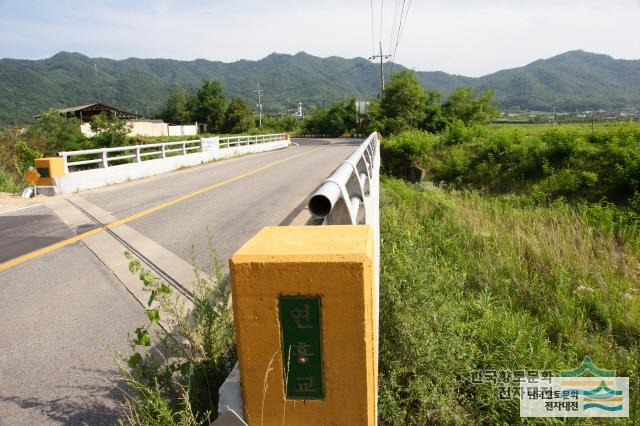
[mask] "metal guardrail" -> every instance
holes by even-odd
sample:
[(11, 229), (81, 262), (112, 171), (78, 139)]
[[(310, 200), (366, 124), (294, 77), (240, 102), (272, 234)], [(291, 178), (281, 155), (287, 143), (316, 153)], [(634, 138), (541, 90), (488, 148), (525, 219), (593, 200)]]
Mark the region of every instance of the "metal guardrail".
[[(118, 161), (139, 162), (149, 159), (165, 158), (174, 155), (186, 155), (193, 152), (201, 152), (205, 149), (203, 142), (213, 138), (182, 141), (135, 145), (122, 147), (92, 149), (86, 150), (58, 152), (58, 156), (63, 157), (65, 174), (69, 174), (69, 167), (97, 164), (99, 168), (108, 168), (110, 162)], [(230, 136), (218, 138), (218, 147), (223, 149), (285, 140), (286, 133), (275, 134), (244, 136)], [(70, 157), (87, 156), (97, 155), (97, 158), (70, 161)]]
[(327, 225), (362, 224), (370, 224), (373, 212), (367, 211), (373, 209), (364, 202), (369, 197), (373, 197), (375, 201), (375, 209), (377, 210), (380, 158), (379, 138), (378, 133), (374, 132), (344, 161), (337, 168), (323, 183), (319, 189), (312, 195), (308, 204), (309, 211), (318, 220)]

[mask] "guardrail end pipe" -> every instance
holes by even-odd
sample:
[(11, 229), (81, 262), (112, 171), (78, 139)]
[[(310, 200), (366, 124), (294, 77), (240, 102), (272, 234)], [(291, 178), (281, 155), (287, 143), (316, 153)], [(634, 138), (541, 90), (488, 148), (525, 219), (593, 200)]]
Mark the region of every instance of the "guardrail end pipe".
[(376, 424), (377, 377), (375, 344), (374, 235), (370, 225), (313, 227), (268, 227), (260, 231), (231, 257), (230, 262), (234, 316), (245, 417), (248, 424), (276, 425), (281, 423), (300, 425), (335, 424), (372, 426)]

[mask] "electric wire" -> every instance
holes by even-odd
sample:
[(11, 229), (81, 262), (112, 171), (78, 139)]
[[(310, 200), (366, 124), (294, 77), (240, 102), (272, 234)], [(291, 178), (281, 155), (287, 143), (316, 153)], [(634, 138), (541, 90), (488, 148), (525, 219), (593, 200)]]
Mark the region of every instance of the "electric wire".
[(405, 10), (405, 4), (406, 0), (403, 0), (402, 11), (400, 16), (400, 20), (398, 24), (398, 31), (395, 45), (392, 57), (391, 65), (389, 73), (389, 78), (390, 78), (395, 64), (395, 60), (399, 42), (401, 38), (405, 28), (412, 0), (409, 0), (407, 4), (406, 11)]
[(371, 33), (372, 51), (372, 55), (375, 55), (375, 27), (374, 13), (373, 0), (370, 0), (371, 21)]
[(379, 42), (381, 46), (382, 36), (383, 19), (384, 9), (384, 0), (381, 0), (380, 13), (380, 19), (379, 38)]
[[(391, 65), (389, 73), (389, 77), (390, 79), (392, 73), (395, 62), (395, 58), (400, 38), (403, 19), (405, 8), (405, 6), (406, 0), (403, 0), (402, 4), (402, 8), (400, 16), (400, 20), (399, 20), (397, 33), (395, 46), (393, 50)], [(391, 30), (394, 31), (395, 28)]]
[(394, 39), (394, 35), (395, 31), (394, 30), (396, 26), (398, 16), (398, 12), (400, 4), (400, 0), (396, 0), (395, 2), (393, 19), (390, 34), (388, 51), (391, 51), (392, 48), (394, 44), (393, 45)]

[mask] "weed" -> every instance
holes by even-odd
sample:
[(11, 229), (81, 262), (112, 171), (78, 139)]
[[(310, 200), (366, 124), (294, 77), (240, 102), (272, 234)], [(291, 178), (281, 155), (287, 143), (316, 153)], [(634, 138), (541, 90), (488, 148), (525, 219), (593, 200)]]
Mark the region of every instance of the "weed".
[[(144, 288), (150, 294), (146, 309), (149, 322), (145, 325), (137, 328), (131, 341), (133, 354), (123, 359), (122, 371), (132, 394), (125, 400), (126, 419), (129, 424), (140, 425), (152, 424), (173, 425), (209, 424), (217, 415), (218, 390), (233, 367), (236, 359), (232, 314), (230, 308), (230, 289), (227, 277), (223, 273), (215, 251), (211, 249), (210, 264), (206, 272), (201, 270), (194, 261), (195, 281), (193, 285), (193, 296), (191, 301), (174, 292), (171, 287), (148, 270), (129, 252), (125, 253), (132, 273), (138, 274)], [(155, 338), (150, 334), (155, 331)]]
[[(499, 400), (497, 387), (490, 384), (474, 385), (471, 380), (472, 370), (572, 369), (588, 354), (597, 364), (630, 378), (632, 395), (637, 393), (640, 376), (640, 292), (638, 276), (640, 269), (637, 235), (616, 232), (615, 211), (606, 205), (571, 205), (563, 200), (540, 206), (526, 197), (510, 195), (488, 196), (475, 191), (444, 189), (427, 184), (409, 185), (394, 179), (385, 179), (382, 186), (381, 210), (380, 395), (379, 411), (380, 423), (387, 425), (460, 424), (520, 424), (518, 399)], [(632, 399), (630, 419), (620, 419), (618, 424), (632, 424), (640, 414), (640, 401)], [(599, 424), (596, 420), (580, 419), (583, 425)]]

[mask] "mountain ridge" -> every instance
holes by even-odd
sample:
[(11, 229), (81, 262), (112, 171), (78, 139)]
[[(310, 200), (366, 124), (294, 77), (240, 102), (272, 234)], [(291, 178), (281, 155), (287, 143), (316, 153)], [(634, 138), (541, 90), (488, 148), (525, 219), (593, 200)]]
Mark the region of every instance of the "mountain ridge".
[[(336, 56), (321, 58), (302, 51), (292, 55), (274, 52), (259, 60), (241, 60), (227, 63), (205, 59), (186, 61), (162, 58), (130, 58), (118, 60), (97, 57), (92, 58), (81, 53), (61, 51), (49, 58), (36, 60), (4, 58), (0, 63), (0, 122), (27, 121), (47, 108), (102, 102), (149, 116), (160, 108), (171, 91), (180, 85), (193, 92), (205, 79), (220, 80), (229, 96), (240, 96), (255, 104), (253, 89), (260, 83), (265, 92), (264, 104), (267, 111), (276, 112), (292, 111), (300, 101), (308, 106), (325, 105), (331, 101), (349, 97), (370, 98), (377, 96), (379, 81), (379, 65), (361, 57), (347, 59)], [(470, 77), (437, 71), (416, 71), (422, 86), (440, 90), (445, 95), (459, 85), (465, 85), (495, 90), (497, 102), (504, 108), (543, 109), (557, 108), (569, 110), (594, 107), (638, 107), (640, 103), (640, 60), (615, 59), (608, 55), (575, 50), (544, 59), (540, 59), (523, 66), (499, 71), (479, 77)], [(397, 63), (393, 70), (407, 69)]]

